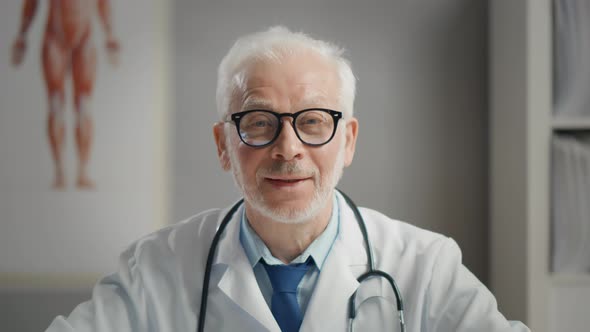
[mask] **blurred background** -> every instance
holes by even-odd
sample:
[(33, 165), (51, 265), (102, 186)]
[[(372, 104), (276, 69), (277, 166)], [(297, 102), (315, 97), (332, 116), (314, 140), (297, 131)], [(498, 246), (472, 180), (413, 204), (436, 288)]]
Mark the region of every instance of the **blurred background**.
[[(397, 219), (450, 236), (461, 246), (464, 264), (498, 295), (499, 308), (508, 318), (525, 321), (535, 331), (566, 331), (589, 322), (580, 314), (569, 310), (571, 329), (558, 327), (559, 320), (547, 314), (549, 302), (532, 296), (552, 282), (549, 266), (549, 148), (551, 101), (552, 1), (420, 0), (303, 0), (297, 1), (253, 0), (195, 1), (191, 0), (111, 1), (112, 29), (120, 44), (118, 66), (109, 66), (99, 14), (92, 19), (93, 41), (97, 48), (97, 73), (90, 111), (96, 124), (90, 168), (97, 186), (94, 190), (79, 190), (73, 185), (76, 168), (73, 107), (66, 107), (66, 161), (71, 185), (59, 192), (51, 189), (53, 166), (46, 136), (47, 98), (42, 74), (41, 51), (49, 4), (40, 0), (35, 18), (27, 34), (28, 50), (20, 67), (11, 66), (11, 49), (21, 24), (23, 1), (0, 2), (0, 218), (0, 331), (43, 331), (56, 315), (68, 315), (77, 304), (90, 298), (92, 285), (102, 276), (115, 271), (118, 253), (140, 236), (204, 210), (229, 205), (240, 196), (230, 176), (219, 168), (211, 125), (218, 120), (215, 105), (216, 71), (220, 61), (237, 37), (280, 24), (345, 47), (358, 81), (355, 114), (360, 124), (355, 162), (346, 170), (339, 186), (361, 206), (373, 208)], [(575, 297), (571, 284), (588, 293), (588, 278), (570, 275), (560, 282), (566, 290), (554, 296), (566, 304)], [(528, 133), (542, 132), (538, 141)], [(546, 211), (540, 217), (530, 211)], [(529, 28), (539, 26), (534, 36)]]

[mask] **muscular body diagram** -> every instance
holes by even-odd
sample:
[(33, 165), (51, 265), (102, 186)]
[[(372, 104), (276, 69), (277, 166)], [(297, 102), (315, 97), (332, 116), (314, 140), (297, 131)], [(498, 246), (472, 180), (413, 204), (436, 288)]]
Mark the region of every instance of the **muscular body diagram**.
[[(49, 7), (42, 47), (42, 65), (48, 105), (47, 131), (51, 155), (54, 163), (54, 178), (52, 187), (58, 191), (66, 188), (66, 179), (63, 160), (63, 149), (66, 130), (64, 122), (65, 102), (65, 80), (71, 76), (75, 119), (75, 137), (78, 165), (75, 185), (80, 189), (93, 189), (95, 184), (88, 173), (88, 167), (92, 145), (94, 126), (90, 110), (90, 105), (96, 74), (96, 49), (92, 40), (92, 19), (98, 13), (105, 35), (105, 45), (111, 65), (116, 65), (119, 48), (119, 43), (112, 32), (110, 5), (109, 0), (48, 0)], [(26, 35), (37, 11), (39, 0), (24, 0), (21, 25), (12, 50), (12, 64), (18, 67), (23, 61), (27, 46)]]

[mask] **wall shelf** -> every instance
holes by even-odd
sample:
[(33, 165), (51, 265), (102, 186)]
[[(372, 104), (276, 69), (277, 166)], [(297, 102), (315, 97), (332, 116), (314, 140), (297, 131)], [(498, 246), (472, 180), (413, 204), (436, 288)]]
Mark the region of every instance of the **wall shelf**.
[(558, 116), (553, 118), (552, 123), (552, 129), (559, 131), (586, 131), (586, 130), (590, 131), (590, 116), (568, 117), (562, 116)]
[(590, 287), (590, 274), (568, 274), (560, 273), (558, 274), (551, 274), (552, 285), (562, 287), (565, 286), (577, 286)]

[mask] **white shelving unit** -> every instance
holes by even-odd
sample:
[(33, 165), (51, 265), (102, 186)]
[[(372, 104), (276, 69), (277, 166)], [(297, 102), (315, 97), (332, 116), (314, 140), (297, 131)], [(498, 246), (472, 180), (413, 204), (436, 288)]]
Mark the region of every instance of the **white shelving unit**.
[(490, 240), (491, 248), (490, 271), (492, 292), (496, 295), (500, 309), (508, 318), (522, 320), (535, 332), (587, 331), (590, 324), (588, 309), (590, 305), (590, 275), (555, 275), (550, 272), (550, 239), (551, 165), (550, 145), (553, 132), (590, 130), (590, 120), (577, 118), (554, 118), (552, 110), (552, 0), (492, 0), (490, 4), (490, 178)]

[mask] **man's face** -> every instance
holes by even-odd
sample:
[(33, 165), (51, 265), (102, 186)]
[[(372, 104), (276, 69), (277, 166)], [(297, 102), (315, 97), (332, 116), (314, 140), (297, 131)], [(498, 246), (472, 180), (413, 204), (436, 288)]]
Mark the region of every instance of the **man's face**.
[[(315, 147), (306, 145), (299, 140), (294, 132), (290, 118), (283, 118), (283, 127), (279, 136), (273, 144), (260, 148), (250, 147), (243, 143), (238, 136), (234, 125), (226, 125), (225, 129), (230, 133), (223, 134), (223, 124), (216, 124), (215, 134), (221, 161), (225, 168), (231, 169), (238, 187), (242, 190), (246, 203), (260, 213), (277, 221), (288, 223), (303, 222), (312, 218), (324, 207), (329, 206), (327, 202), (342, 173), (343, 167), (349, 165), (352, 160), (357, 129), (356, 118), (340, 121), (333, 139), (327, 144)], [(335, 66), (320, 56), (312, 53), (306, 53), (296, 56), (286, 56), (280, 61), (263, 61), (254, 63), (248, 68), (245, 89), (236, 95), (232, 103), (232, 112), (256, 109), (270, 110), (279, 113), (292, 113), (309, 108), (324, 108), (340, 110), (339, 97), (340, 83)]]

